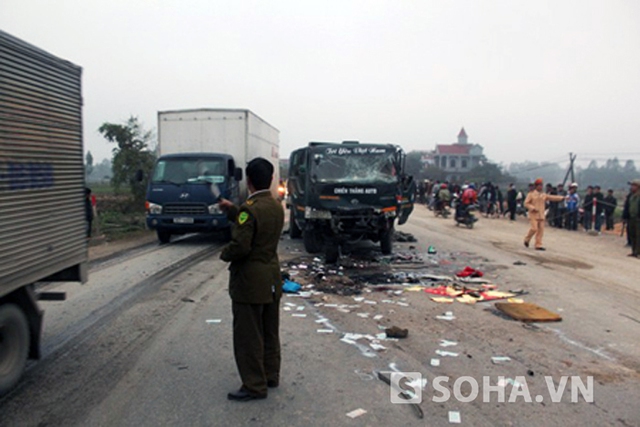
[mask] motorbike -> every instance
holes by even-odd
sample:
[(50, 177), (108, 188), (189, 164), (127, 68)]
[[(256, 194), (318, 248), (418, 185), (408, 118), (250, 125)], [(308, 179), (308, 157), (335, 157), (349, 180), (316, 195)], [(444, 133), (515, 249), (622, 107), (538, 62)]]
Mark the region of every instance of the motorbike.
[(474, 226), (478, 219), (473, 213), (477, 208), (477, 205), (469, 205), (467, 206), (460, 206), (459, 209), (456, 209), (456, 214), (454, 219), (456, 223), (456, 226), (463, 225), (470, 229)]
[(450, 213), (449, 207), (447, 203), (442, 201), (436, 201), (434, 208), (434, 213), (435, 217), (442, 216), (440, 217), (446, 218), (445, 219), (449, 217)]

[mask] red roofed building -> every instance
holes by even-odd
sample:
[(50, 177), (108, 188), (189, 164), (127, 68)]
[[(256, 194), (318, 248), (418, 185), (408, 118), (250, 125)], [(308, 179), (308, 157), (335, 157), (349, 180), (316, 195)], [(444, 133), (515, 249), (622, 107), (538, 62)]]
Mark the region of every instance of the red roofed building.
[(469, 144), (467, 135), (463, 126), (458, 135), (458, 142), (451, 144), (437, 144), (433, 156), (433, 164), (447, 173), (447, 179), (455, 181), (460, 181), (465, 174), (475, 167), (480, 165), (484, 162), (483, 147), (478, 144)]

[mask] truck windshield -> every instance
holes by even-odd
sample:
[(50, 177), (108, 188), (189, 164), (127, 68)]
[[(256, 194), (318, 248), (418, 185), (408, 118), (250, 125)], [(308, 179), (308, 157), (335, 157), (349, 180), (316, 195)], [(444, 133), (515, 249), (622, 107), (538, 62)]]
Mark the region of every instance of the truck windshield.
[(335, 148), (331, 147), (318, 150), (312, 154), (312, 180), (316, 182), (329, 183), (393, 183), (397, 181), (397, 171), (395, 165), (395, 151), (386, 147), (343, 147)]
[(152, 183), (171, 183), (175, 184), (196, 183), (221, 183), (225, 181), (226, 162), (222, 159), (204, 159), (182, 158), (169, 158), (165, 159), (161, 159), (157, 162), (152, 179)]

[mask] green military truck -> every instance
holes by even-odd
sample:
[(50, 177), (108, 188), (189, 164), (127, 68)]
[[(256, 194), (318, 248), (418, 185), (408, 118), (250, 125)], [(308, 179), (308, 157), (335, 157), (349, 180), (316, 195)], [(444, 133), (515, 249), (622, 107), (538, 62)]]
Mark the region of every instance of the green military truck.
[(36, 283), (55, 281), (85, 281), (87, 272), (87, 253), (85, 195), (82, 131), (81, 68), (0, 31), (0, 396), (15, 386), (21, 376), (28, 358), (39, 359), (43, 312), (38, 305), (39, 295), (36, 291)]
[(340, 249), (344, 244), (366, 239), (379, 242), (383, 254), (391, 254), (393, 244), (395, 223), (402, 224), (406, 222), (413, 209), (415, 194), (415, 184), (412, 177), (405, 175), (405, 154), (400, 147), (389, 144), (366, 144), (355, 141), (347, 141), (340, 143), (311, 142), (307, 146), (292, 152), (289, 162), (288, 189), (289, 196), (287, 204), (290, 211), (290, 237), (295, 238), (303, 237), (306, 252), (310, 253), (325, 252), (326, 262), (332, 263), (337, 261)]

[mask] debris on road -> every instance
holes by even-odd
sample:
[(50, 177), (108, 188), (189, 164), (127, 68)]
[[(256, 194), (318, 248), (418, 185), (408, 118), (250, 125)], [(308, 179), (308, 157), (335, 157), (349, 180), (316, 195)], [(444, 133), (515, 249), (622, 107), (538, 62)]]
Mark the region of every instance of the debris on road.
[[(409, 404), (413, 407), (419, 419), (424, 419), (424, 414), (420, 406), (416, 403)], [(378, 378), (387, 384), (387, 385), (392, 386), (391, 383), (390, 378), (386, 376), (381, 372), (378, 372)], [(395, 390), (400, 392), (400, 395), (404, 398), (408, 400), (413, 397), (407, 391), (401, 390)], [(390, 367), (394, 366), (395, 368), (395, 364), (390, 364)], [(396, 372), (399, 372), (396, 368)]]
[(554, 322), (561, 321), (562, 317), (559, 315), (534, 304), (530, 303), (496, 303), (495, 305), (497, 309), (511, 318), (524, 322)]
[(445, 313), (442, 315), (436, 316), (436, 319), (450, 321), (455, 320), (455, 316), (453, 316), (453, 312), (449, 311)]
[(527, 265), (527, 264), (523, 262), (518, 260), (519, 261), (516, 261), (512, 264), (518, 266), (522, 266)]
[(443, 347), (456, 346), (458, 343), (454, 341), (450, 341), (445, 339), (441, 339), (439, 345)]
[(207, 322), (205, 323), (210, 324), (217, 324), (221, 323), (221, 319), (209, 319), (205, 321)]
[(511, 358), (506, 356), (495, 356), (491, 358), (493, 364), (500, 364), (511, 361)]
[(403, 329), (396, 326), (392, 326), (392, 327), (385, 329), (386, 336), (390, 338), (401, 338), (399, 339), (407, 338), (408, 334), (408, 329)]
[(484, 276), (484, 273), (481, 271), (473, 268), (469, 266), (467, 266), (462, 270), (457, 272), (456, 275), (457, 277), (466, 278), (466, 277), (479, 278)]
[(434, 352), (439, 355), (443, 357), (456, 357), (460, 354), (459, 353), (451, 352), (438, 349)]
[(346, 414), (349, 417), (353, 419), (367, 413), (367, 411), (361, 408), (356, 409)]
[(440, 366), (440, 359), (436, 358), (431, 358), (430, 363), (431, 366), (436, 367)]
[(300, 284), (287, 279), (288, 280), (285, 280), (282, 288), (283, 292), (288, 293), (297, 293), (302, 288)]
[(461, 416), (459, 411), (449, 411), (448, 415), (449, 423), (461, 423)]

